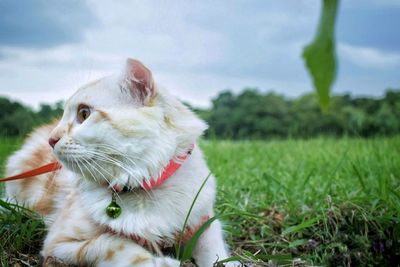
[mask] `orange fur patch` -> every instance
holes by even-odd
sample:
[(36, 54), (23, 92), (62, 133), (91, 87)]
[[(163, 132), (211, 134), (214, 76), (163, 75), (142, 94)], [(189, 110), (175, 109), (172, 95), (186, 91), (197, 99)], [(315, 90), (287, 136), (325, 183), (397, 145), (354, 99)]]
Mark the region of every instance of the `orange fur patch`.
[(85, 257), (89, 246), (93, 240), (86, 240), (79, 249), (77, 253), (77, 257), (78, 263), (82, 265), (86, 263)]
[(130, 133), (125, 130), (124, 128), (117, 124), (111, 119), (110, 115), (106, 112), (101, 110), (97, 110), (98, 113), (100, 114), (101, 118), (109, 122), (110, 125), (115, 129), (119, 131), (122, 135), (126, 136), (130, 136)]
[(100, 110), (97, 109), (96, 111), (98, 112), (102, 119), (109, 121), (111, 121), (111, 118), (110, 118), (108, 113), (104, 111)]
[(123, 250), (125, 247), (126, 246), (122, 243), (121, 243), (118, 248), (118, 250)]
[[(24, 160), (21, 165), (21, 170), (25, 171), (36, 168), (52, 161), (54, 161), (54, 156), (52, 156), (50, 147), (47, 143), (37, 147), (37, 149), (33, 152), (31, 156)], [(27, 179), (23, 179), (20, 183), (21, 188), (20, 189), (19, 196), (22, 201), (27, 199), (31, 195), (30, 191), (33, 185), (42, 183), (44, 190), (42, 191), (47, 191), (49, 188), (46, 188), (46, 185), (50, 187), (52, 183), (48, 183), (47, 180), (54, 176), (52, 175), (41, 175), (31, 178)], [(49, 126), (46, 126), (39, 130), (48, 130)]]
[(72, 129), (73, 124), (69, 122), (67, 126), (67, 134), (71, 135), (70, 134)]
[(79, 265), (80, 266), (86, 266), (87, 264), (86, 260), (85, 259), (86, 254), (89, 247), (91, 246), (92, 242), (96, 241), (100, 235), (101, 234), (96, 234), (92, 239), (85, 241), (79, 249), (78, 254), (77, 252), (77, 257)]
[(108, 261), (112, 260), (113, 256), (114, 258), (115, 252), (115, 251), (111, 249), (109, 249), (106, 254), (105, 261)]
[(45, 192), (42, 197), (37, 203), (34, 208), (36, 211), (42, 215), (46, 215), (50, 214), (53, 210), (54, 206), (54, 199), (57, 193), (58, 189), (58, 185), (55, 179), (57, 173), (52, 173), (50, 174), (49, 174), (46, 182), (44, 188), (45, 188)]
[(79, 242), (86, 242), (91, 241), (93, 240), (79, 239), (78, 237), (74, 236), (61, 236), (55, 240), (54, 243), (57, 244), (62, 243)]
[(172, 122), (171, 118), (167, 116), (164, 116), (164, 120), (165, 124), (171, 128), (175, 127), (173, 123)]
[(148, 255), (138, 255), (134, 257), (132, 261), (132, 264), (135, 265), (140, 263), (151, 259)]

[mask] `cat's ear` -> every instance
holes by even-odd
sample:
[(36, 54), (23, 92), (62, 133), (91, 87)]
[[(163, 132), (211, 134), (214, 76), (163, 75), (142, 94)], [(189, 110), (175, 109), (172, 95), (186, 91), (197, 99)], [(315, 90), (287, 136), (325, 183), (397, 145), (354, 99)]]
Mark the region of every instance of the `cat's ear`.
[(127, 58), (124, 76), (124, 87), (129, 90), (130, 94), (137, 100), (141, 102), (146, 106), (150, 101), (156, 94), (155, 87), (151, 71), (138, 60)]

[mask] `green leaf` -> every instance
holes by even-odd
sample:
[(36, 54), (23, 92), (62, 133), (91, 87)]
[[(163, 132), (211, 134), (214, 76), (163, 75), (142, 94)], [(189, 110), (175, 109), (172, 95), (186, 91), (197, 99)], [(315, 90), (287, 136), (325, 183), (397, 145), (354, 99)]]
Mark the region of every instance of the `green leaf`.
[(299, 231), (312, 226), (320, 219), (318, 218), (312, 218), (297, 225), (286, 228), (282, 233), (283, 236), (290, 234), (290, 233), (294, 233), (299, 232)]
[(196, 245), (198, 240), (203, 233), (211, 224), (213, 222), (217, 219), (223, 217), (223, 215), (217, 215), (213, 217), (212, 217), (205, 222), (197, 231), (190, 240), (186, 246), (184, 250), (183, 255), (181, 259), (182, 262), (186, 261), (191, 259), (192, 255), (192, 253)]
[(300, 240), (296, 240), (289, 243), (289, 248), (293, 248), (304, 245), (308, 243), (308, 240), (304, 239), (298, 239)]
[(339, 0), (323, 0), (323, 9), (318, 28), (317, 33), (313, 41), (304, 48), (302, 56), (313, 81), (314, 86), (317, 92), (321, 108), (325, 111), (329, 108), (330, 92), (331, 87), (336, 77), (337, 64), (335, 46), (335, 38), (334, 34), (336, 17)]
[[(211, 175), (211, 173), (209, 173), (207, 177), (204, 180), (196, 194), (192, 202), (188, 212), (187, 212), (185, 220), (182, 228), (181, 233), (184, 233), (185, 230), (191, 213), (194, 206), (200, 193)], [(179, 258), (180, 253), (182, 244), (182, 236), (180, 236), (178, 240), (178, 244), (176, 248), (175, 252), (178, 258)]]
[(245, 261), (250, 259), (253, 260), (258, 260), (267, 261), (272, 260), (277, 262), (278, 263), (286, 263), (290, 262), (293, 258), (290, 254), (280, 254), (272, 255), (260, 254), (254, 255), (246, 251), (243, 251), (243, 256), (237, 255), (239, 256), (234, 256), (224, 259), (218, 261), (217, 263), (225, 263), (233, 261), (238, 261), (243, 260)]
[(362, 188), (365, 193), (367, 194), (369, 193), (365, 184), (363, 180), (363, 178), (356, 165), (352, 162), (351, 161), (351, 166), (352, 166), (355, 173), (356, 173), (356, 177), (357, 177)]

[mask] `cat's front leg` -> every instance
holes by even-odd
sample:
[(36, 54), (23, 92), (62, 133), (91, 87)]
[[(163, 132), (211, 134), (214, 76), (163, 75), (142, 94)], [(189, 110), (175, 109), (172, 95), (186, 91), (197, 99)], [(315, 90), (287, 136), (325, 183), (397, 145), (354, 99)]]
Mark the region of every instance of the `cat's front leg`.
[[(223, 238), (222, 229), (221, 223), (216, 219), (210, 226), (200, 237), (193, 252), (193, 257), (196, 263), (200, 267), (208, 267), (213, 266), (215, 262), (228, 258), (229, 256), (228, 250)], [(236, 262), (226, 263), (226, 266), (240, 266), (240, 264)]]
[(105, 233), (87, 240), (81, 240), (72, 238), (66, 238), (62, 236), (51, 241), (46, 242), (42, 254), (45, 259), (44, 266), (52, 266), (54, 260), (68, 264), (74, 264), (80, 266), (90, 266), (109, 267), (107, 266), (124, 267), (132, 266), (139, 267), (178, 267), (180, 262), (171, 258), (165, 257), (155, 257), (148, 251), (139, 245), (127, 239), (117, 237), (107, 233)]
[(52, 262), (62, 262), (69, 265), (88, 266), (102, 266), (123, 267), (127, 266), (150, 267), (154, 267), (158, 266), (163, 267), (178, 267), (180, 262), (170, 258), (164, 258), (156, 257), (147, 250), (142, 247), (131, 240), (106, 232), (92, 221), (84, 210), (80, 208), (80, 202), (76, 195), (70, 194), (65, 201), (60, 213), (51, 226), (46, 237), (41, 254), (44, 258), (44, 266), (53, 266)]
[(126, 267), (130, 266), (139, 267), (180, 267), (180, 262), (174, 259), (167, 257), (156, 257), (146, 250), (139, 246), (130, 242), (127, 243), (129, 244), (125, 244), (123, 248), (119, 248), (111, 257), (110, 250), (108, 252), (108, 256), (101, 260), (96, 266), (101, 267), (107, 267), (111, 266), (116, 267)]

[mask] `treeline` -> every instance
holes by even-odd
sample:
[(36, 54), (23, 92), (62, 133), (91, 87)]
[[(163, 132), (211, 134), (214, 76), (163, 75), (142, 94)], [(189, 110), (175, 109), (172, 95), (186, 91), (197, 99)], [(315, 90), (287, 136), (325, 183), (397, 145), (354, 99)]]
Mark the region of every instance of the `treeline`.
[[(205, 137), (225, 139), (256, 139), (297, 137), (302, 138), (324, 135), (339, 136), (343, 135), (369, 137), (379, 135), (391, 135), (400, 133), (400, 90), (387, 90), (384, 96), (380, 98), (354, 97), (348, 94), (332, 96), (330, 111), (324, 114), (320, 109), (315, 94), (308, 94), (295, 98), (288, 98), (272, 92), (263, 93), (255, 89), (248, 88), (237, 94), (227, 91), (222, 92), (212, 100), (212, 106), (208, 109), (192, 109), (208, 122), (209, 128)], [(53, 105), (42, 104), (37, 112), (17, 102), (12, 101), (4, 97), (0, 97), (0, 136), (23, 136), (30, 132), (32, 128), (61, 116), (63, 111), (63, 103), (59, 102)]]
[(288, 98), (272, 92), (262, 93), (255, 89), (246, 89), (239, 94), (234, 94), (229, 91), (222, 92), (212, 100), (212, 107), (207, 110), (195, 110), (209, 123), (208, 137), (240, 139), (256, 139), (298, 137), (302, 138), (322, 135), (337, 136), (343, 135), (369, 137), (379, 135), (391, 135), (400, 133), (400, 90), (386, 90), (384, 97), (380, 98), (354, 97), (348, 94), (332, 96), (330, 111), (324, 114), (320, 109), (315, 94), (307, 94), (297, 98)]
[(9, 100), (9, 99), (4, 97), (0, 97), (0, 136), (23, 136), (30, 132), (33, 128), (44, 123), (50, 122), (52, 120), (57, 117), (61, 117), (63, 110), (63, 103), (59, 102), (53, 105), (45, 104), (41, 104), (39, 110), (35, 111), (28, 107), (21, 104), (21, 103)]

